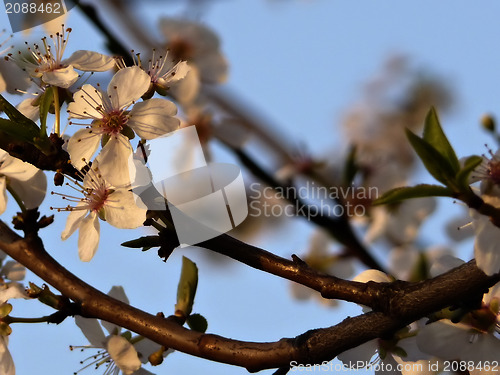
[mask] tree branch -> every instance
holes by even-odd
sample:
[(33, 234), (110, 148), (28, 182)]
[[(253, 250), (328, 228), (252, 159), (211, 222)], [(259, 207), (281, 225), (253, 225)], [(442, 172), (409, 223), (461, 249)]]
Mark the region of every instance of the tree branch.
[(392, 313), (388, 315), (380, 312), (373, 312), (352, 318), (348, 318), (335, 326), (308, 331), (295, 338), (284, 338), (276, 342), (260, 343), (233, 340), (212, 334), (204, 334), (186, 329), (167, 319), (149, 314), (112, 298), (90, 286), (71, 273), (58, 263), (46, 252), (40, 239), (33, 234), (24, 239), (15, 233), (4, 223), (0, 220), (0, 249), (32, 271), (67, 297), (79, 304), (82, 316), (103, 319), (140, 334), (166, 347), (207, 359), (244, 367), (253, 372), (269, 368), (284, 368), (294, 361), (299, 364), (316, 364), (331, 360), (341, 352), (378, 337), (388, 337), (393, 333), (415, 320), (474, 295), (480, 294), (499, 280), (499, 275), (488, 277), (476, 267), (474, 262), (470, 262), (434, 279), (417, 283), (410, 283), (388, 302)]

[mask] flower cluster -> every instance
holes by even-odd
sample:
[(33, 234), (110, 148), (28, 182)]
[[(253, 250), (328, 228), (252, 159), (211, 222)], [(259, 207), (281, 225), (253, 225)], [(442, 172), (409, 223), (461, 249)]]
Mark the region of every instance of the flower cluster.
[(74, 197), (63, 195), (65, 199), (77, 203), (76, 206), (68, 206), (64, 208), (59, 208), (58, 211), (70, 211), (65, 229), (60, 237), (64, 240), (68, 239), (78, 228), (79, 232), (78, 246), (80, 259), (84, 261), (90, 261), (96, 253), (98, 247), (100, 230), (99, 217), (115, 227), (125, 229), (131, 229), (142, 225), (146, 218), (146, 210), (137, 206), (133, 195), (128, 186), (117, 187), (110, 184), (108, 180), (102, 175), (97, 162), (94, 163), (83, 176), (83, 183), (72, 179), (73, 188), (82, 194), (83, 198)]
[[(125, 375), (154, 375), (140, 366), (148, 361), (148, 357), (160, 349), (160, 345), (156, 344), (150, 340), (137, 336), (133, 338), (130, 332), (122, 332), (122, 328), (106, 321), (99, 322), (95, 319), (90, 319), (77, 316), (74, 321), (91, 344), (87, 346), (71, 346), (71, 349), (79, 349), (86, 350), (95, 349), (99, 352), (91, 356), (81, 363), (85, 365), (85, 368), (94, 365), (96, 369), (102, 366), (106, 367), (106, 374), (117, 374), (121, 371)], [(108, 293), (109, 296), (127, 304), (130, 304), (122, 286), (114, 286)], [(102, 328), (103, 326), (109, 335), (105, 334)]]
[(64, 25), (61, 31), (51, 36), (52, 44), (48, 42), (47, 38), (42, 39), (43, 48), (36, 44), (32, 48), (28, 46), (29, 57), (24, 57), (20, 50), (17, 58), (12, 54), (7, 55), (19, 64), (32, 78), (40, 80), (39, 85), (49, 85), (63, 88), (67, 88), (71, 86), (78, 80), (79, 76), (75, 69), (83, 71), (101, 72), (109, 70), (115, 66), (115, 59), (96, 52), (80, 50), (73, 53), (69, 58), (65, 59), (63, 57), (68, 41), (69, 35), (72, 30), (71, 28), (64, 29)]
[(32, 209), (38, 207), (42, 202), (45, 196), (47, 185), (46, 175), (40, 170), (32, 165), (11, 156), (5, 151), (0, 149), (0, 215), (5, 211), (7, 203), (7, 196), (6, 192), (9, 191), (16, 199), (23, 209)]

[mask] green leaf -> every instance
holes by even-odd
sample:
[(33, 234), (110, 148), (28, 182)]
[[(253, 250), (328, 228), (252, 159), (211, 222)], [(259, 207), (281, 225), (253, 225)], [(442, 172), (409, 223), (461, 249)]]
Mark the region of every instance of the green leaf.
[(5, 99), (1, 94), (0, 96), (0, 109), (4, 111), (7, 116), (13, 121), (20, 123), (31, 124), (36, 127), (38, 128), (34, 122), (30, 119), (25, 116)]
[(50, 140), (46, 134), (41, 134), (40, 128), (32, 120), (25, 116), (13, 106), (0, 94), (0, 109), (4, 111), (11, 121), (4, 119), (0, 119), (0, 130), (11, 136), (17, 140), (27, 142), (34, 145), (43, 152), (48, 155), (54, 152), (54, 148)]
[(0, 118), (0, 131), (1, 131), (16, 139), (17, 140), (25, 142), (32, 143), (34, 138), (38, 136), (39, 131), (37, 127), (36, 133), (31, 130), (33, 129), (27, 129), (20, 124), (14, 121), (3, 118)]
[(464, 166), (458, 173), (456, 177), (457, 182), (460, 187), (468, 189), (469, 185), (469, 176), (472, 171), (482, 163), (483, 159), (482, 157), (475, 155), (468, 157), (465, 161)]
[(133, 240), (127, 241), (121, 244), (122, 246), (132, 248), (146, 248), (159, 247), (161, 244), (161, 240), (159, 236), (155, 235), (156, 236), (144, 236)]
[(344, 186), (350, 186), (352, 183), (358, 171), (358, 167), (356, 163), (356, 146), (352, 145), (351, 144), (349, 151), (344, 167), (343, 173), (342, 180)]
[(434, 107), (432, 107), (426, 116), (423, 135), (423, 139), (437, 150), (449, 163), (454, 173), (458, 172), (460, 168), (460, 164), (458, 159), (442, 128), (436, 111)]
[(203, 333), (207, 331), (208, 325), (206, 318), (199, 314), (192, 314), (187, 318), (186, 322), (191, 329), (195, 331)]
[(181, 274), (178, 286), (177, 295), (177, 301), (175, 308), (176, 315), (180, 312), (183, 316), (188, 317), (191, 313), (194, 300), (196, 293), (198, 281), (198, 269), (195, 263), (185, 257), (183, 257), (182, 267)]
[(420, 184), (415, 186), (409, 187), (402, 187), (393, 189), (387, 192), (377, 199), (371, 204), (377, 205), (397, 203), (409, 199), (426, 197), (437, 196), (446, 196), (450, 197), (453, 196), (453, 191), (446, 187), (438, 185)]
[(410, 131), (411, 130), (406, 129), (406, 133), (410, 143), (422, 161), (428, 172), (437, 180), (448, 186), (454, 182), (455, 174), (450, 164), (433, 146)]
[(52, 104), (54, 100), (53, 90), (57, 90), (57, 87), (55, 87), (49, 86), (42, 95), (42, 97), (40, 101), (39, 114), (40, 112), (40, 120), (41, 128), (40, 133), (41, 135), (46, 134), (46, 125), (47, 117), (50, 107)]

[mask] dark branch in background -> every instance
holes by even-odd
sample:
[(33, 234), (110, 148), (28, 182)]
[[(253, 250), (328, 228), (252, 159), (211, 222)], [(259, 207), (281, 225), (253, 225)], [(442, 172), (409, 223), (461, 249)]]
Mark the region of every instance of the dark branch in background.
[[(384, 271), (381, 266), (372, 256), (359, 241), (352, 229), (347, 217), (343, 216), (333, 218), (321, 215), (318, 211), (318, 208), (305, 203), (300, 199), (292, 196), (287, 198), (291, 202), (293, 207), (303, 207), (305, 210), (296, 210), (296, 214), (306, 218), (324, 229), (338, 241), (346, 247), (347, 253), (356, 257), (368, 267)], [(238, 149), (232, 149), (243, 165), (251, 171), (261, 181), (274, 188), (280, 188), (286, 191), (287, 187), (280, 183), (271, 175), (259, 166), (245, 151)]]
[[(253, 372), (270, 368), (287, 368), (292, 360), (302, 364), (316, 364), (331, 360), (342, 352), (373, 339), (389, 337), (395, 332), (416, 320), (441, 309), (481, 294), (499, 280), (499, 275), (488, 277), (476, 267), (473, 261), (468, 263), (434, 279), (416, 283), (409, 283), (387, 302), (391, 313), (372, 312), (352, 318), (348, 318), (333, 327), (311, 330), (294, 338), (284, 338), (275, 342), (259, 343), (234, 340), (211, 334), (205, 334), (186, 329), (171, 320), (149, 314), (112, 298), (97, 290), (79, 279), (59, 264), (46, 252), (40, 239), (32, 232), (24, 240), (0, 220), (0, 249), (33, 272), (68, 298), (80, 305), (81, 316), (106, 320), (144, 336), (166, 347), (207, 359), (244, 367)], [(373, 288), (377, 288), (377, 283), (371, 283)]]
[[(324, 298), (343, 300), (369, 306), (376, 310), (384, 310), (391, 295), (397, 293), (394, 282), (383, 287), (379, 284), (371, 283), (360, 283), (341, 279), (334, 276), (324, 274), (310, 267), (297, 257), (293, 255), (293, 260), (288, 260), (267, 251), (245, 243), (227, 235), (223, 234), (215, 238), (200, 243), (196, 245), (229, 257), (254, 268), (298, 283), (320, 292)], [(407, 283), (399, 282), (401, 286)]]

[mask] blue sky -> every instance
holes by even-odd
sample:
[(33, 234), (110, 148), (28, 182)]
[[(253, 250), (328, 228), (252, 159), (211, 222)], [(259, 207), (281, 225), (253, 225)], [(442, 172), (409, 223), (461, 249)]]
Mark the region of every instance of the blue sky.
[[(500, 35), (500, 3), (494, 0), (482, 1), (480, 6), (469, 1), (455, 0), (401, 2), (395, 0), (363, 1), (264, 1), (227, 0), (215, 2), (201, 18), (221, 35), (223, 50), (230, 63), (230, 73), (227, 85), (278, 126), (277, 133), (297, 144), (304, 143), (314, 155), (326, 155), (343, 144), (338, 126), (346, 109), (359, 98), (363, 83), (377, 73), (385, 58), (390, 54), (401, 53), (408, 55), (413, 61), (446, 78), (456, 94), (457, 101), (453, 111), (442, 119), (447, 133), (460, 156), (484, 152), (484, 142), (495, 148), (491, 140), (478, 127), (479, 118), (485, 111), (500, 115), (500, 55), (497, 41)], [(160, 311), (172, 314), (182, 254), (200, 263), (200, 280), (195, 309), (209, 319), (209, 331), (234, 338), (260, 341), (275, 340), (339, 322), (348, 314), (359, 313), (359, 308), (331, 310), (312, 302), (298, 303), (290, 299), (288, 282), (229, 262), (208, 262), (202, 251), (195, 249), (176, 251), (167, 264), (162, 263), (153, 252), (144, 254), (119, 247), (118, 243), (134, 237), (134, 233), (118, 231), (104, 224), (99, 253), (88, 265), (78, 261), (75, 237), (62, 244), (57, 240), (64, 225), (65, 214), (56, 215), (56, 223), (45, 231), (48, 236), (47, 248), (59, 261), (85, 280), (106, 292), (113, 285), (124, 285), (131, 303), (153, 313)], [(79, 368), (78, 361), (91, 354), (69, 352), (68, 344), (85, 344), (85, 339), (69, 320), (59, 326), (15, 327), (10, 344), (20, 374), (34, 373), (33, 363), (38, 373), (72, 373)], [(283, 256), (306, 251), (311, 228), (298, 219), (255, 242)], [(246, 370), (217, 364), (175, 353), (161, 367), (152, 370), (159, 374), (246, 374)], [(73, 9), (68, 23), (74, 30), (69, 50), (90, 49), (103, 51), (100, 38)], [(141, 5), (141, 14), (145, 19), (144, 26), (157, 35), (156, 20), (159, 15), (174, 15), (179, 11), (152, 0)], [(21, 302), (18, 315), (24, 315), (21, 306), (31, 307), (37, 303)], [(0, 25), (8, 25), (1, 6)], [(430, 236), (444, 242), (444, 237), (437, 231)], [(451, 207), (451, 202), (443, 202), (445, 209)], [(18, 35), (21, 40), (35, 37)], [(29, 355), (31, 364), (22, 362)], [(45, 202), (46, 214), (50, 204)], [(27, 280), (38, 280), (29, 276)]]

